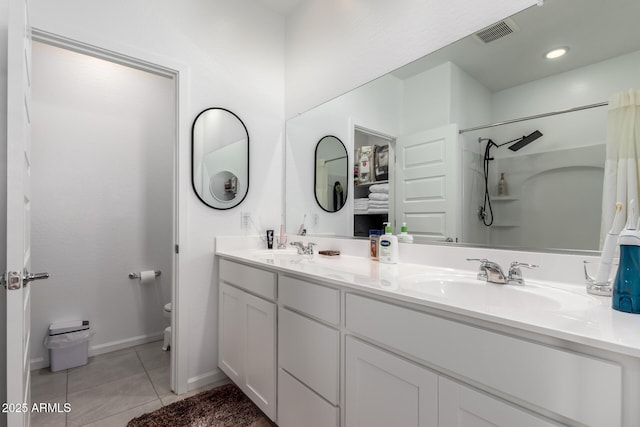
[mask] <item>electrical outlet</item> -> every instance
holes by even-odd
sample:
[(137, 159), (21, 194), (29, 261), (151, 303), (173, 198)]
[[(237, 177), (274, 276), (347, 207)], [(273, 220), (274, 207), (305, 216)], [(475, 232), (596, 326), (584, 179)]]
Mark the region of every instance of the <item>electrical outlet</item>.
[(241, 230), (245, 230), (249, 229), (251, 221), (251, 214), (248, 212), (241, 212)]
[(319, 216), (316, 212), (316, 214), (313, 214), (313, 224), (316, 228), (319, 224)]

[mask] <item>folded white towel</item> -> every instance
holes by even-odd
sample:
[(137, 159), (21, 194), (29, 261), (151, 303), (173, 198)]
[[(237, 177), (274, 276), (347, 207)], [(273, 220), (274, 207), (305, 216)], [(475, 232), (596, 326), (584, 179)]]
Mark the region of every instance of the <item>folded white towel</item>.
[(388, 183), (384, 183), (386, 184), (375, 184), (370, 186), (369, 189), (370, 193), (387, 193), (388, 195), (389, 189)]
[(388, 209), (372, 209), (370, 208), (367, 213), (370, 214), (384, 214), (388, 213)]
[(373, 201), (388, 201), (389, 199), (389, 195), (386, 193), (370, 193), (369, 195), (369, 199)]
[(387, 207), (389, 206), (389, 202), (387, 201), (370, 201), (368, 205), (370, 207)]

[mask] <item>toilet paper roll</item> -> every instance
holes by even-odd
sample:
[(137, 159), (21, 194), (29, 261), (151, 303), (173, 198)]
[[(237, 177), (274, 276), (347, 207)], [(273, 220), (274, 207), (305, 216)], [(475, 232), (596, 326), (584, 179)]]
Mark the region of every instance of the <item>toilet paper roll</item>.
[(151, 283), (155, 280), (155, 273), (152, 269), (147, 271), (142, 271), (140, 274), (140, 284), (143, 285)]

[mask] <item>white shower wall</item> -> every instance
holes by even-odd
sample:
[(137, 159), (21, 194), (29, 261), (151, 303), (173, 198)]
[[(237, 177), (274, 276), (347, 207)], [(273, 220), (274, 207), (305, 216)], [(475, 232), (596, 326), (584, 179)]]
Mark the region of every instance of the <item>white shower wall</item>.
[[(163, 317), (163, 304), (170, 301), (173, 251), (173, 170), (175, 91), (172, 79), (115, 64), (40, 43), (33, 43), (33, 166), (32, 170), (33, 208), (32, 226), (33, 270), (50, 272), (51, 279), (33, 285), (32, 321), (32, 366), (47, 365), (48, 354), (42, 344), (49, 323), (66, 320), (89, 320), (95, 333), (90, 342), (91, 352), (96, 354), (160, 337), (166, 321)], [(128, 273), (151, 269), (162, 270), (155, 283), (143, 285), (128, 278)]]

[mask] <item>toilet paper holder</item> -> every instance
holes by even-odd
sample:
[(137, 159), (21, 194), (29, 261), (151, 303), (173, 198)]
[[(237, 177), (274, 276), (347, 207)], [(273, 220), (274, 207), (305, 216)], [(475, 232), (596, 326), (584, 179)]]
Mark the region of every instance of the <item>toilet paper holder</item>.
[[(140, 279), (141, 277), (141, 273), (137, 273), (133, 272), (128, 275), (130, 279)], [(161, 275), (161, 271), (159, 270), (154, 270), (155, 277), (157, 277)]]

